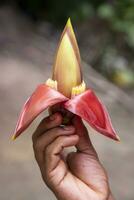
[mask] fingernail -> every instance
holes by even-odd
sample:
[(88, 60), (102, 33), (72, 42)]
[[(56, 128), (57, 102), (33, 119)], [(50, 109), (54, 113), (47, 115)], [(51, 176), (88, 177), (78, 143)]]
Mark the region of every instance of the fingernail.
[(67, 131), (70, 131), (74, 129), (72, 126), (64, 126), (63, 129)]
[(56, 115), (54, 114), (55, 115), (52, 115), (48, 118), (52, 121), (56, 119)]

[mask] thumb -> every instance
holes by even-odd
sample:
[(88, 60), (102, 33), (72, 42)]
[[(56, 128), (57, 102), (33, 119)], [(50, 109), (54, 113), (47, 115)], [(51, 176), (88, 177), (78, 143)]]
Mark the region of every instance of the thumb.
[(78, 152), (84, 153), (92, 155), (96, 157), (98, 157), (96, 152), (93, 146), (89, 137), (88, 132), (84, 124), (83, 123), (81, 118), (77, 116), (75, 116), (72, 121), (73, 124), (75, 128), (76, 132), (77, 135), (78, 133), (79, 139), (79, 140), (76, 146)]

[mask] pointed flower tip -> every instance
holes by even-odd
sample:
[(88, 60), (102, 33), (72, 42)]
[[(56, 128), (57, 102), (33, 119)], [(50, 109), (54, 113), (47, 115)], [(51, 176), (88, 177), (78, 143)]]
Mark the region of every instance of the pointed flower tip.
[(66, 26), (72, 29), (72, 25), (70, 17), (69, 17), (67, 21), (67, 22)]
[(71, 21), (70, 17), (69, 17), (66, 24), (66, 28), (70, 29), (70, 30), (72, 34), (76, 41), (74, 30), (71, 22)]
[(16, 137), (14, 134), (11, 138), (12, 142), (13, 141), (17, 138)]
[(117, 134), (116, 136), (116, 140), (119, 144), (121, 142), (120, 138)]

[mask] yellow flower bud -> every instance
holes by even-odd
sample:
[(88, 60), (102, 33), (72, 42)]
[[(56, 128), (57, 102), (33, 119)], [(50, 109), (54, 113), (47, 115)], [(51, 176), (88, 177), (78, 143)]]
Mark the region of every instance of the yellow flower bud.
[(52, 79), (56, 81), (57, 81), (57, 87), (58, 91), (65, 95), (65, 96), (70, 98), (71, 96), (72, 88), (76, 86), (81, 84), (82, 80), (81, 71), (80, 55), (77, 43), (73, 29), (71, 23), (70, 18), (67, 22), (67, 23), (61, 36), (57, 52), (53, 69), (53, 75)]

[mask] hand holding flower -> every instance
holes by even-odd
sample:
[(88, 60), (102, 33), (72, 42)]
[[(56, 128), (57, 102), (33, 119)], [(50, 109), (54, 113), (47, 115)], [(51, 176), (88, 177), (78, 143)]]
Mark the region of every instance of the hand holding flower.
[[(89, 138), (87, 130), (79, 117), (74, 117), (70, 126), (60, 127), (62, 121), (62, 117), (59, 113), (55, 113), (55, 114), (51, 116), (44, 119), (40, 124), (33, 135), (33, 145), (34, 149), (35, 157), (40, 168), (42, 176), (44, 181), (47, 185), (54, 193), (58, 200), (93, 200), (113, 200), (109, 187), (108, 178), (104, 169), (102, 165), (99, 160), (98, 156)], [(67, 147), (71, 147), (76, 146), (76, 152), (74, 151), (65, 156), (64, 153), (64, 149)]]

